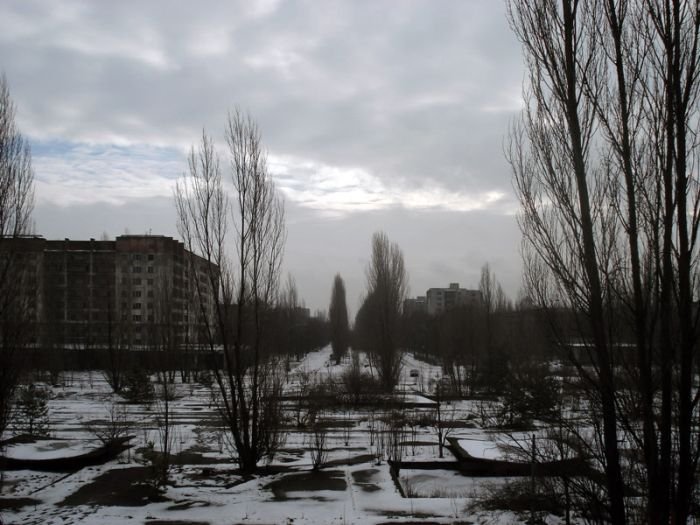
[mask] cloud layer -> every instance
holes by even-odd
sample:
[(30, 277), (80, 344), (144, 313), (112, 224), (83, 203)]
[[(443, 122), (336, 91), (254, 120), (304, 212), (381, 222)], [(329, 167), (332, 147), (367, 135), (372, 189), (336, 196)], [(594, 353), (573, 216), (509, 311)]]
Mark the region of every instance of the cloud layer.
[[(496, 234), (517, 241), (510, 176), (502, 152), (503, 135), (520, 107), (521, 58), (516, 41), (508, 30), (503, 3), (489, 0), (435, 2), (431, 1), (227, 2), (109, 2), (8, 0), (0, 5), (0, 66), (6, 73), (18, 111), (19, 124), (34, 146), (37, 186), (39, 218), (62, 209), (58, 222), (37, 227), (46, 230), (65, 229), (59, 237), (76, 235), (69, 230), (95, 201), (126, 210), (149, 201), (161, 203), (170, 198), (173, 181), (184, 172), (186, 152), (205, 129), (218, 138), (228, 110), (236, 105), (250, 112), (260, 124), (272, 173), (290, 205), (290, 224), (331, 220), (357, 225), (357, 230), (385, 228), (402, 214), (431, 224), (439, 214), (454, 214), (454, 231), (425, 233), (441, 243), (439, 250), (450, 259), (458, 259), (454, 236), (480, 243), (467, 231), (473, 214), (498, 217)], [(484, 253), (499, 272), (515, 283), (518, 274), (517, 245), (500, 251), (514, 255), (512, 261)], [(335, 269), (291, 258), (288, 269), (301, 275), (305, 263), (330, 282)], [(120, 231), (121, 224), (94, 225), (98, 230)], [(322, 284), (300, 280), (301, 293)], [(354, 251), (367, 251), (369, 243), (357, 241)], [(358, 264), (354, 271), (359, 283), (363, 269)], [(367, 218), (376, 222), (366, 229)]]

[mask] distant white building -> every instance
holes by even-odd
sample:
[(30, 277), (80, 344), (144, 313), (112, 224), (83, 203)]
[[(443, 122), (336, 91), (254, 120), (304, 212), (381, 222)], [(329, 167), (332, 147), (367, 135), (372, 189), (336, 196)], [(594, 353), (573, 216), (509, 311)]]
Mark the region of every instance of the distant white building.
[(458, 306), (465, 306), (479, 304), (482, 300), (481, 292), (478, 290), (470, 290), (459, 287), (459, 283), (450, 283), (448, 288), (430, 288), (426, 293), (427, 314), (432, 315), (437, 315), (445, 311)]

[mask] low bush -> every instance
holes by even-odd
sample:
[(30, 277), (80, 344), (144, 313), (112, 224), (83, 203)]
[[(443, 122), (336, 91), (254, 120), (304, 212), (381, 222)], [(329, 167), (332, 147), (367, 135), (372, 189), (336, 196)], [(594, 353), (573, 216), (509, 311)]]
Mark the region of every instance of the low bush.
[(149, 376), (143, 368), (134, 368), (127, 373), (125, 380), (125, 385), (121, 392), (125, 399), (133, 403), (150, 403), (154, 397), (154, 388)]
[(49, 412), (48, 403), (51, 393), (49, 389), (32, 384), (20, 386), (16, 395), (16, 402), (14, 416), (14, 429), (17, 434), (26, 434), (34, 436), (48, 436), (50, 428)]
[(381, 384), (379, 380), (372, 377), (370, 374), (363, 371), (358, 367), (352, 366), (343, 374), (342, 379), (343, 401), (348, 404), (355, 406), (374, 403), (381, 398), (382, 390)]
[(129, 414), (125, 406), (113, 402), (106, 410), (106, 418), (102, 420), (93, 421), (85, 423), (86, 429), (98, 439), (103, 445), (107, 445), (127, 436), (131, 431), (131, 424), (129, 418)]

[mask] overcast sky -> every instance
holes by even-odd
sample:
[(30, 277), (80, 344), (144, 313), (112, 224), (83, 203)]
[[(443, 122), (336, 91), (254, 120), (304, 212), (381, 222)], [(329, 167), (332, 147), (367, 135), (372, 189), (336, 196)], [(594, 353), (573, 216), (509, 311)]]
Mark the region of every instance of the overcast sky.
[(481, 266), (488, 261), (510, 296), (516, 295), (521, 283), (520, 238), (515, 215), (517, 208), (503, 151), (504, 136), (521, 107), (522, 62), (519, 46), (508, 26), (501, 0), (352, 1), (132, 2), (60, 2), (3, 0), (0, 4), (0, 70), (5, 72), (17, 110), (18, 123), (31, 144), (36, 175), (36, 232), (48, 238), (98, 238), (105, 232), (112, 237), (128, 232), (178, 236), (171, 188), (186, 169), (186, 153), (205, 129), (221, 142), (227, 111), (237, 105), (258, 120), (272, 175), (286, 202), (288, 236), (284, 269), (295, 277), (301, 295), (311, 309), (327, 308), (334, 274), (339, 272), (346, 281), (349, 310), (356, 312), (363, 290), (372, 232), (383, 229), (403, 249), (412, 295), (423, 295), (426, 289), (454, 282), (476, 288)]

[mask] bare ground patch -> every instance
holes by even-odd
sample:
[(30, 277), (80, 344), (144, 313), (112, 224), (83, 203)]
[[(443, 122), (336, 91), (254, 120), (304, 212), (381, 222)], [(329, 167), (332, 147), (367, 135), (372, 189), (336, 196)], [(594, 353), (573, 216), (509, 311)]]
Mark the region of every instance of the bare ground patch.
[(291, 492), (314, 491), (345, 491), (347, 487), (344, 472), (339, 470), (322, 470), (315, 472), (306, 472), (295, 474), (288, 474), (266, 485), (264, 488), (272, 491), (275, 499), (281, 501), (292, 499), (287, 494)]
[(0, 497), (0, 510), (16, 510), (26, 506), (36, 505), (41, 504), (41, 500), (36, 499), (27, 497), (19, 497), (15, 498), (9, 497)]
[(129, 468), (111, 469), (98, 477), (90, 483), (83, 486), (60, 502), (60, 506), (96, 505), (105, 506), (143, 506), (153, 502), (168, 501), (155, 487), (143, 482), (150, 476), (150, 470), (145, 467), (131, 467)]

